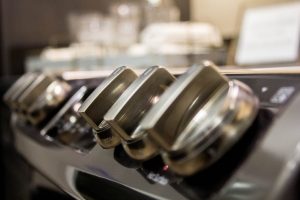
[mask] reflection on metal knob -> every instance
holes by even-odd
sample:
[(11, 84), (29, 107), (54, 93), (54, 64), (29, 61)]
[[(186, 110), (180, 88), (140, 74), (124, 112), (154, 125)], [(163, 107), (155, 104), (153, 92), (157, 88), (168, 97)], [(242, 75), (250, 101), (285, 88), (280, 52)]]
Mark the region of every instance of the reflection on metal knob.
[(243, 134), (255, 118), (258, 108), (258, 100), (249, 88), (238, 81), (230, 81), (219, 73), (212, 63), (208, 62), (204, 62), (202, 66), (193, 66), (184, 74), (177, 79), (166, 91), (161, 97), (159, 101), (153, 106), (141, 122), (135, 133), (147, 132), (150, 139), (161, 146), (164, 160), (172, 170), (181, 175), (191, 175), (213, 163), (229, 149)]
[(11, 109), (17, 112), (19, 112), (18, 107), (18, 103), (17, 101), (18, 99), (21, 95), (33, 82), (37, 77), (38, 75), (35, 73), (26, 73), (17, 80), (9, 89), (5, 94), (4, 97), (4, 101), (9, 105)]
[(63, 81), (57, 80), (53, 82), (47, 87), (47, 88), (44, 95), (46, 100), (46, 104), (49, 106), (56, 106), (60, 104), (61, 102), (65, 100), (72, 88), (70, 85)]
[(43, 120), (48, 116), (49, 111), (53, 110), (60, 104), (65, 100), (70, 93), (72, 88), (69, 84), (61, 80), (58, 80), (57, 77), (47, 74), (28, 73), (20, 77), (16, 82), (6, 93), (4, 97), (5, 102), (18, 114), (20, 119), (30, 122), (36, 125)]
[(67, 99), (71, 92), (72, 88), (69, 84), (64, 81), (60, 80), (55, 80), (50, 84), (49, 84), (45, 90), (41, 92), (39, 96), (35, 99), (31, 105), (26, 111), (28, 120), (33, 124), (37, 124), (46, 118), (48, 112), (54, 109), (64, 101)]
[(87, 86), (82, 86), (68, 99), (62, 107), (48, 123), (44, 127), (41, 131), (41, 135), (45, 137), (46, 139), (68, 147), (80, 153), (87, 152), (95, 145), (95, 141), (90, 127), (80, 115), (79, 116), (78, 110), (81, 105), (83, 101), (89, 93)]
[(30, 107), (40, 95), (40, 94), (44, 92), (49, 85), (54, 81), (54, 77), (44, 74), (40, 74), (30, 85), (21, 95), (17, 100), (19, 105), (22, 110), (22, 111), (27, 112), (27, 111)]
[(125, 67), (121, 67), (117, 69), (98, 86), (92, 93), (84, 102), (78, 111), (81, 115), (93, 129), (95, 134), (97, 138), (98, 143), (104, 148), (111, 148), (115, 146), (120, 143), (119, 137), (112, 131), (110, 127), (103, 119), (105, 114), (113, 104), (120, 96), (124, 91), (138, 76), (132, 70)]
[(152, 106), (154, 104), (158, 101), (160, 96), (165, 90), (175, 79), (175, 77), (169, 73), (166, 69), (156, 66), (149, 68), (137, 79), (131, 84), (109, 110), (104, 117), (104, 118), (120, 136), (125, 150), (132, 158), (140, 160), (145, 160), (157, 154), (158, 150), (156, 145), (149, 141), (146, 134), (143, 134), (132, 136), (136, 128), (143, 117)]

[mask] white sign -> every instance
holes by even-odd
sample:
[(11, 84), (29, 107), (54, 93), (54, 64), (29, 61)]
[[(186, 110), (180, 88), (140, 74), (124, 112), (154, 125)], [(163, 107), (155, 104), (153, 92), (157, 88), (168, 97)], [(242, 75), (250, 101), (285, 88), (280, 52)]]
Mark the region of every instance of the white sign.
[(248, 9), (245, 13), (240, 34), (240, 37), (237, 49), (235, 60), (237, 64), (244, 65), (260, 64), (275, 63), (294, 62), (298, 60), (299, 56), (300, 20), (300, 2), (294, 2), (296, 3), (283, 4), (272, 6), (268, 6), (257, 8)]

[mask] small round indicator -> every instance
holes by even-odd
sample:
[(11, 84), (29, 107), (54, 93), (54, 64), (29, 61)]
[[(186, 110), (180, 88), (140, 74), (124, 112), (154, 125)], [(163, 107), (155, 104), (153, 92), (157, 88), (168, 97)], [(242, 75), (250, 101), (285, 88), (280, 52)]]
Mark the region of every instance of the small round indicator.
[(168, 165), (164, 165), (163, 167), (163, 171), (167, 171), (169, 168), (169, 166)]

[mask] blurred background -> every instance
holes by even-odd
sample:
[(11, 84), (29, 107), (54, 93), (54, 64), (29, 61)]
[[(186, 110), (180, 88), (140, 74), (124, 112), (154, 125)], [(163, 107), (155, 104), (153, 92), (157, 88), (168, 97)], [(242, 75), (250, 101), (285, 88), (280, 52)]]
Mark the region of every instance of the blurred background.
[(68, 69), (91, 69), (105, 67), (114, 67), (127, 64), (142, 67), (156, 64), (180, 66), (188, 65), (204, 58), (210, 59), (221, 65), (235, 63), (230, 51), (234, 46), (239, 35), (240, 26), (244, 11), (249, 7), (287, 2), (289, 0), (226, 0), (222, 1), (210, 0), (103, 0), (91, 0), (87, 1), (77, 0), (1, 0), (0, 42), (1, 46), (1, 62), (0, 75), (5, 76), (21, 74), (27, 71), (49, 69), (61, 70)]

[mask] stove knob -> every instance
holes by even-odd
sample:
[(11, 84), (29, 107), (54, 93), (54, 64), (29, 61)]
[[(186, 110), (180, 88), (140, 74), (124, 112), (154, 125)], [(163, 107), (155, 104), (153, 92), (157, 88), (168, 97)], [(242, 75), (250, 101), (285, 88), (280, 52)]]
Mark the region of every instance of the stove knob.
[[(29, 113), (28, 114), (29, 109), (35, 102), (39, 97), (51, 83), (55, 79), (53, 76), (45, 74), (38, 74), (34, 79), (28, 86), (25, 90), (23, 90), (15, 101), (15, 103), (14, 103), (17, 108), (18, 113), (20, 118), (21, 119), (28, 122), (31, 122), (31, 119)], [(37, 113), (33, 113), (35, 114), (34, 118), (39, 118), (42, 116), (39, 116), (39, 112)]]
[(56, 79), (57, 80), (54, 80), (48, 85), (44, 91), (41, 91), (40, 95), (35, 99), (31, 105), (27, 110), (27, 117), (30, 122), (35, 125), (39, 123), (45, 119), (48, 115), (48, 113), (55, 109), (67, 99), (70, 95), (73, 87), (66, 82), (65, 81)]
[(68, 97), (70, 92), (71, 92), (72, 88), (67, 82), (60, 80), (56, 80), (49, 85), (43, 95), (43, 97), (45, 100), (45, 104), (48, 106), (57, 106), (62, 102)]
[(117, 132), (122, 139), (122, 143), (125, 150), (128, 154), (131, 157), (138, 160), (145, 160), (150, 158), (157, 154), (158, 150), (156, 145), (149, 141), (146, 135), (132, 135), (143, 117), (147, 112), (159, 99), (161, 95), (175, 79), (175, 77), (169, 73), (166, 69), (156, 66), (149, 68), (137, 79), (131, 84), (112, 106), (103, 118), (109, 123), (113, 130)]
[(36, 77), (36, 78), (30, 85), (21, 95), (18, 99), (17, 101), (19, 106), (22, 111), (26, 113), (30, 107), (35, 101), (46, 89), (46, 88), (56, 79), (52, 76), (44, 74), (40, 74), (40, 75)]
[(18, 101), (17, 101), (18, 99), (21, 95), (33, 82), (37, 77), (38, 75), (35, 73), (26, 73), (17, 80), (9, 89), (5, 94), (4, 96), (4, 100), (9, 107), (14, 111), (18, 113), (19, 112)]
[(165, 162), (173, 171), (181, 175), (191, 175), (209, 166), (219, 158), (242, 136), (246, 129), (250, 126), (256, 115), (258, 110), (258, 100), (249, 88), (241, 82), (235, 80), (231, 80), (220, 74), (215, 66), (211, 63), (206, 61), (200, 66), (193, 66), (184, 74), (179, 77), (165, 92), (160, 98), (158, 102), (153, 106), (143, 119), (133, 135), (143, 133), (148, 133), (148, 137), (162, 148), (162, 155)]
[(79, 110), (80, 115), (85, 119), (88, 124), (92, 127), (98, 142), (103, 148), (112, 148), (119, 144), (120, 140), (118, 136), (111, 130), (109, 125), (103, 119), (105, 114), (113, 104), (120, 96), (124, 91), (138, 76), (130, 69), (125, 67), (121, 67), (117, 69), (99, 85), (83, 103)]

